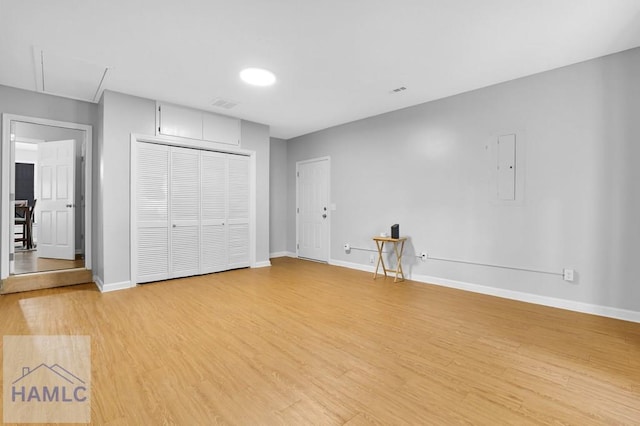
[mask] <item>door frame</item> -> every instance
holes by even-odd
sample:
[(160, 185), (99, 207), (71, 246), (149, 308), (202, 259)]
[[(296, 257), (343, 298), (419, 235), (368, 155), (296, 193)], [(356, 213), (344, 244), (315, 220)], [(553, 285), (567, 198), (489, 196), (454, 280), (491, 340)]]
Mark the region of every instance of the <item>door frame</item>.
[(175, 147), (181, 147), (207, 151), (241, 155), (249, 157), (249, 255), (250, 268), (258, 267), (256, 260), (257, 238), (257, 217), (256, 210), (257, 206), (256, 177), (256, 151), (244, 149), (231, 145), (205, 141), (173, 137), (148, 135), (132, 133), (130, 137), (130, 225), (129, 229), (130, 235), (130, 287), (137, 287), (137, 215), (137, 176), (138, 172), (136, 164), (138, 153), (138, 142), (150, 143)]
[(88, 125), (42, 118), (2, 113), (2, 146), (0, 163), (2, 183), (0, 187), (0, 248), (0, 279), (4, 280), (10, 276), (10, 256), (13, 237), (11, 222), (12, 216), (11, 183), (11, 162), (13, 158), (12, 149), (14, 138), (11, 134), (11, 122), (21, 122), (84, 131), (84, 201), (84, 261), (85, 269), (90, 270), (92, 266), (92, 149), (93, 140), (92, 126)]
[(330, 264), (331, 256), (331, 221), (332, 217), (331, 200), (331, 160), (330, 156), (325, 156), (304, 160), (296, 161), (296, 174), (295, 178), (296, 182), (296, 204), (295, 206), (296, 210), (295, 214), (296, 220), (296, 257), (299, 257), (299, 201), (299, 171), (300, 165), (314, 162), (327, 161), (327, 176), (326, 174), (327, 200), (328, 207), (327, 211), (328, 215), (327, 228), (327, 258), (326, 262)]

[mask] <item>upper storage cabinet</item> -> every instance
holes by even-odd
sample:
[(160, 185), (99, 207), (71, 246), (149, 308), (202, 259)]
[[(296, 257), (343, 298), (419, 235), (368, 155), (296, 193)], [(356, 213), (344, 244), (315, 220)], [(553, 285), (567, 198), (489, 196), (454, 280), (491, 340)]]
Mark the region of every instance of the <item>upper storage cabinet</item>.
[(158, 135), (174, 136), (234, 145), (240, 145), (240, 120), (238, 119), (170, 104), (162, 103), (157, 103), (157, 124)]

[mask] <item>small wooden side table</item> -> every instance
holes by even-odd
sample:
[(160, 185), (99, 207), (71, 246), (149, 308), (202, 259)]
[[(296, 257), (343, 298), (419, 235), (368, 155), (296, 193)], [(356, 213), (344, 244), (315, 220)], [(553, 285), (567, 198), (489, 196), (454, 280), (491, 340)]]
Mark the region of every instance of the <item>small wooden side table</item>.
[[(399, 277), (400, 277), (403, 282), (405, 278), (402, 267), (402, 256), (405, 242), (407, 237), (392, 238), (390, 237), (381, 237), (377, 236), (372, 238), (376, 242), (378, 253), (378, 259), (373, 279), (377, 278), (379, 266), (382, 265), (383, 271), (386, 278), (387, 276), (387, 272), (391, 272), (395, 273), (394, 283), (397, 282)], [(385, 266), (383, 258), (383, 252), (384, 244), (388, 242), (393, 244), (394, 252), (396, 256), (397, 264), (396, 269), (389, 269)]]

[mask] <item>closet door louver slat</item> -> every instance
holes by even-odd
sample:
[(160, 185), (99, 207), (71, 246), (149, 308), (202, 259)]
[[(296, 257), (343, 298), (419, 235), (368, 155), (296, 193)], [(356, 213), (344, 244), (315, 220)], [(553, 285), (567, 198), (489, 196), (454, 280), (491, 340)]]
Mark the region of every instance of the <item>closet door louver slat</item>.
[(136, 164), (138, 177), (136, 182), (137, 200), (137, 209), (136, 213), (137, 223), (137, 283), (168, 279), (169, 275), (168, 220), (168, 192), (169, 170), (169, 148), (165, 146), (145, 143), (139, 143)]
[(171, 200), (170, 204), (171, 214), (171, 266), (170, 273), (173, 278), (200, 274), (200, 154), (198, 150), (173, 147), (171, 151)]
[(201, 273), (217, 272), (227, 269), (228, 262), (227, 229), (225, 222), (227, 215), (227, 198), (228, 194), (227, 169), (227, 160), (226, 155), (212, 152), (201, 152), (201, 176), (202, 180), (201, 191), (202, 216), (201, 221)]
[(229, 252), (229, 268), (237, 268), (249, 266), (250, 262), (249, 249), (249, 162), (247, 157), (235, 156), (230, 156), (228, 166), (229, 170), (228, 174), (229, 178), (229, 210), (228, 217), (229, 225), (228, 230), (229, 240), (228, 244)]

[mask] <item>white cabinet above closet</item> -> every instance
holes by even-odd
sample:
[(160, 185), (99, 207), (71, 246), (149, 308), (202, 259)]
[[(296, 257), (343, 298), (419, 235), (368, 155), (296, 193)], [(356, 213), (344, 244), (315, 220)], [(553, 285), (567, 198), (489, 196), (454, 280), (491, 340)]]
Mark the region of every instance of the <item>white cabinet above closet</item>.
[(180, 106), (164, 103), (157, 103), (157, 135), (182, 137), (192, 139), (228, 144), (236, 146), (240, 144), (240, 120), (235, 118), (225, 116)]

